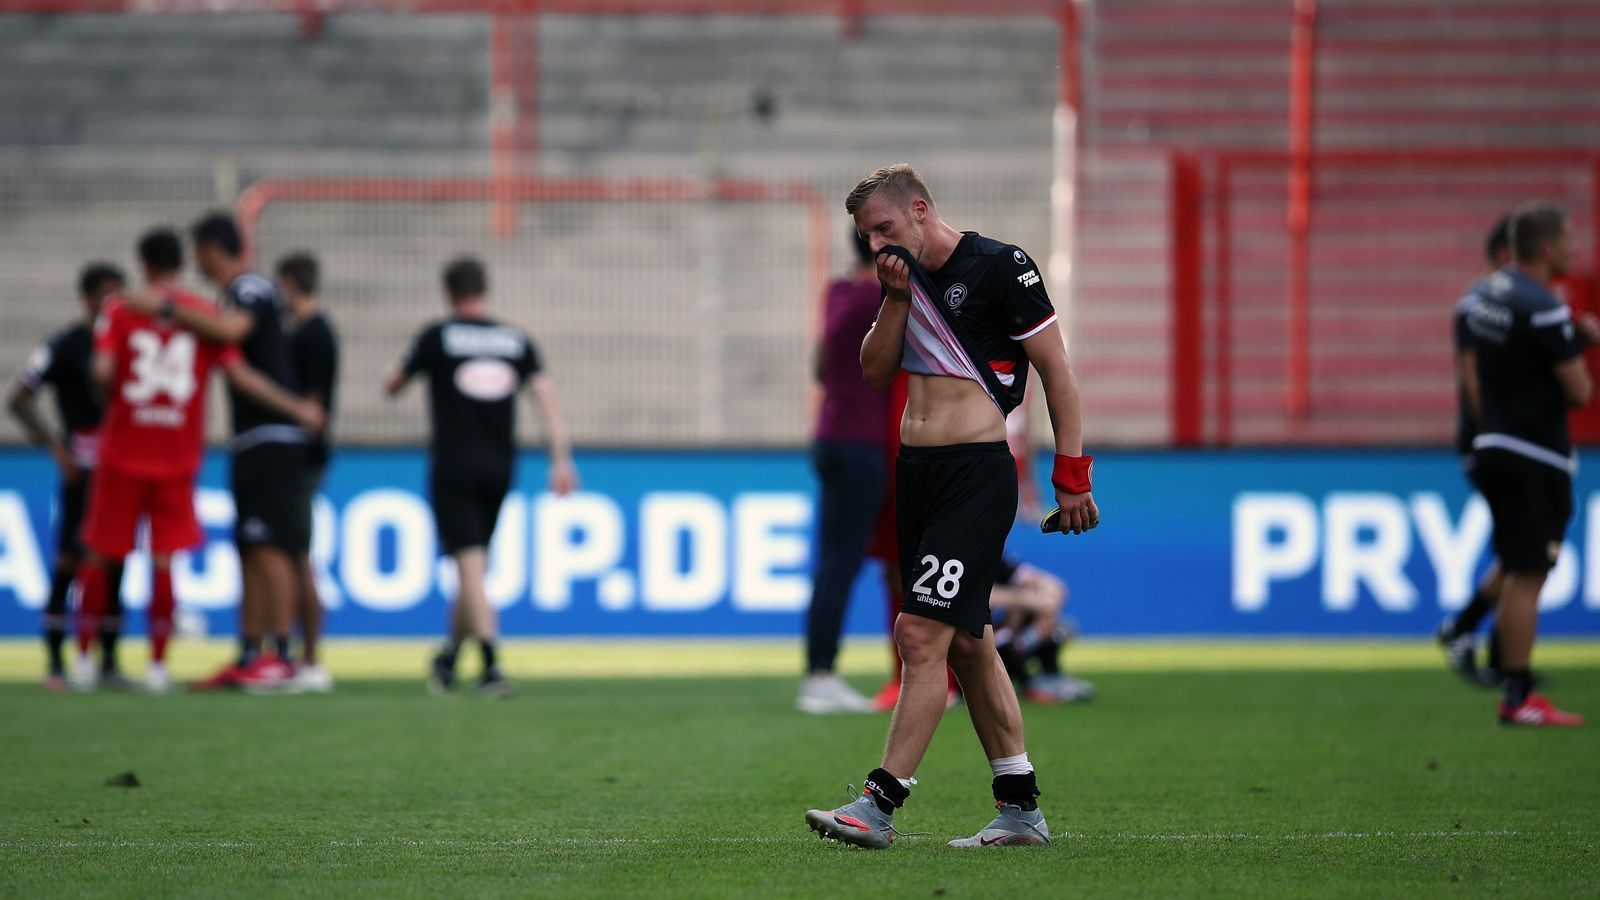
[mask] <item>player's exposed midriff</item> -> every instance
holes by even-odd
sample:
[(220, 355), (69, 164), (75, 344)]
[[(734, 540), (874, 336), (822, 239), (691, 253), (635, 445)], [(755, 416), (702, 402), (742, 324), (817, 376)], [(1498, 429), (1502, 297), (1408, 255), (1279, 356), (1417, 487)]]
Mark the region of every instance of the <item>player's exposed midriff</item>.
[(928, 447), (1005, 440), (1005, 424), (997, 405), (980, 383), (962, 378), (909, 373), (907, 402), (900, 429), (901, 442), (907, 446)]

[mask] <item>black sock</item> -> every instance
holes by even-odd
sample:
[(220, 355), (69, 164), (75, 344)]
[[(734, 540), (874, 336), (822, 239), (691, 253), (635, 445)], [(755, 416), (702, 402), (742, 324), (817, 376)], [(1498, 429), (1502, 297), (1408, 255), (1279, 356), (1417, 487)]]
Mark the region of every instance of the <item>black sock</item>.
[(65, 630), (60, 628), (46, 628), (44, 634), (48, 657), (49, 672), (54, 675), (64, 674), (65, 670), (63, 655), (63, 650), (66, 634)]
[(909, 796), (909, 788), (901, 784), (899, 780), (883, 768), (878, 768), (870, 772), (863, 785), (863, 792), (871, 796), (878, 808), (886, 815), (892, 815), (896, 809), (902, 807)]
[(999, 775), (993, 779), (993, 792), (995, 799), (999, 802), (1017, 806), (1024, 811), (1037, 810), (1036, 798), (1040, 796), (1034, 771), (1030, 771), (1025, 774), (1017, 775)]
[(1008, 674), (1013, 681), (1025, 681), (1027, 674), (1027, 658), (1017, 652), (1012, 641), (1005, 644), (997, 646), (997, 651)]
[(1531, 676), (1527, 668), (1519, 671), (1505, 673), (1504, 690), (1505, 703), (1510, 707), (1514, 708), (1523, 704), (1531, 691)]
[(1495, 608), (1498, 598), (1484, 591), (1480, 588), (1474, 595), (1469, 604), (1455, 618), (1451, 626), (1452, 635), (1457, 637), (1475, 632), (1486, 615)]
[(280, 660), (286, 662), (290, 659), (290, 638), (287, 636), (277, 636), (274, 640), (274, 644), (275, 650)]
[(496, 648), (494, 642), (481, 640), (480, 644), (484, 670), (485, 674), (497, 671), (497, 657)]
[(1036, 657), (1039, 661), (1042, 674), (1050, 676), (1060, 675), (1060, 657), (1062, 646), (1052, 638), (1042, 644), (1036, 653)]
[(63, 648), (66, 637), (68, 622), (67, 612), (70, 589), (73, 581), (73, 572), (69, 570), (57, 570), (53, 576), (44, 622), (44, 636), (51, 674), (61, 675), (65, 672)]
[(259, 638), (241, 637), (240, 642), (240, 652), (237, 663), (240, 668), (248, 667), (255, 659), (259, 652)]
[(117, 645), (120, 635), (121, 622), (119, 617), (107, 617), (102, 619), (99, 635), (99, 640), (101, 651), (101, 670), (103, 674), (112, 674), (118, 672)]
[(1500, 671), (1502, 666), (1500, 637), (1498, 627), (1493, 627), (1490, 632), (1487, 655), (1487, 668), (1496, 672)]

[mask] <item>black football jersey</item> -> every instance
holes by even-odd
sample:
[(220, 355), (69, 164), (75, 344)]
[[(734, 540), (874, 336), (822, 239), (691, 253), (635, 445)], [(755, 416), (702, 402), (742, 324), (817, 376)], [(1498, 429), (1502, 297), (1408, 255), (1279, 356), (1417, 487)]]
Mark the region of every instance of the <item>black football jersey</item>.
[[(338, 341), (335, 333), (325, 316), (318, 314), (302, 323), (289, 334), (289, 342), (291, 363), (295, 385), (302, 397), (315, 392), (321, 396), (321, 403), (331, 422), (335, 406), (339, 362)], [(329, 427), (312, 442), (311, 461), (318, 466), (326, 465), (330, 456)]]
[(1028, 361), (1020, 342), (1040, 332), (1057, 319), (1037, 264), (1021, 248), (966, 231), (947, 261), (937, 270), (926, 273), (929, 283), (927, 291), (913, 279), (912, 303), (902, 351), (902, 369), (916, 374), (960, 377), (978, 381), (994, 396), (989, 380), (974, 366), (988, 366), (1000, 388), (994, 399), (1004, 415), (1019, 406), (1024, 398)]
[[(267, 278), (252, 272), (237, 276), (224, 293), (223, 306), (241, 310), (252, 316), (254, 324), (249, 334), (238, 346), (248, 365), (291, 392), (295, 389), (290, 366), (289, 348), (283, 323), (284, 305), (275, 285)], [(290, 419), (230, 387), (229, 395), (233, 434), (237, 438), (263, 426), (276, 425), (299, 429)], [(295, 431), (273, 429), (272, 441), (295, 437)], [(304, 439), (304, 432), (299, 430), (298, 439)]]
[(1545, 287), (1514, 268), (1506, 268), (1484, 279), (1466, 316), (1476, 355), (1483, 415), (1473, 444), (1475, 449), (1499, 448), (1565, 469), (1571, 470), (1571, 451), (1565, 395), (1554, 372), (1555, 366), (1580, 355), (1569, 308)]
[[(1478, 303), (1478, 294), (1483, 288), (1483, 280), (1478, 280), (1456, 304), (1453, 313), (1453, 345), (1456, 354), (1461, 354), (1474, 349), (1471, 330), (1468, 320), (1470, 311)], [(1458, 384), (1458, 409), (1457, 454), (1464, 457), (1471, 454), (1473, 441), (1477, 433), (1477, 426), (1473, 419), (1465, 387)]]
[(49, 385), (53, 390), (57, 416), (63, 430), (63, 439), (80, 465), (91, 467), (95, 464), (95, 438), (104, 410), (102, 396), (92, 384), (90, 373), (93, 337), (88, 325), (79, 323), (61, 331), (39, 346), (30, 354), (19, 376), (22, 383), (34, 393)]
[(529, 337), (516, 328), (492, 320), (457, 317), (427, 326), (417, 337), (401, 363), (405, 375), (428, 375), (431, 430), (430, 449), (437, 467), (510, 466), (514, 455), (516, 395), (525, 381), (542, 369), (539, 353)]

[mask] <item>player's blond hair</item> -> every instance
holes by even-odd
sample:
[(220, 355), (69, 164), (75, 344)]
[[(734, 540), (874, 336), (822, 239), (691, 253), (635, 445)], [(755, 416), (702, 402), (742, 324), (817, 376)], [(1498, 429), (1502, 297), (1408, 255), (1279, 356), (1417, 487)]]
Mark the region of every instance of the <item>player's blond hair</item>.
[(880, 168), (859, 182), (848, 194), (845, 203), (846, 212), (853, 216), (871, 198), (882, 191), (886, 196), (899, 202), (902, 207), (907, 206), (913, 199), (920, 198), (933, 206), (931, 194), (921, 176), (907, 163), (897, 163)]

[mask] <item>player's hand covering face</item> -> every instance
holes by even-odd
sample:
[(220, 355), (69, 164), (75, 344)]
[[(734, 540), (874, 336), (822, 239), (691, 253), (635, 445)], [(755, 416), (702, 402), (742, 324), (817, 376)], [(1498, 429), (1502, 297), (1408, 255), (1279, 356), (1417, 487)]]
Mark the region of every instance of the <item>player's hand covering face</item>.
[(910, 298), (910, 274), (907, 265), (901, 258), (885, 253), (880, 253), (876, 258), (877, 273), (879, 281), (888, 297), (897, 301), (908, 302)]

